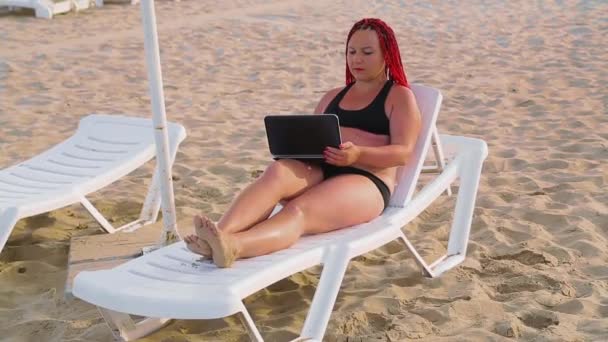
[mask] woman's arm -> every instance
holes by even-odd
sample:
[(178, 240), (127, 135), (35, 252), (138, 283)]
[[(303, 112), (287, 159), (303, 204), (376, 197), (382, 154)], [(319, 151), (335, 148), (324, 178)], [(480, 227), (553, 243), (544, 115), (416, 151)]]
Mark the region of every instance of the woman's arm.
[(321, 99), (317, 105), (314, 111), (314, 114), (322, 114), (326, 109), (329, 104), (335, 97), (344, 87), (340, 87), (331, 90), (326, 93)]
[(389, 96), (387, 100), (389, 108), (390, 132), (390, 144), (382, 147), (371, 147), (361, 146), (359, 158), (355, 163), (375, 168), (384, 168), (404, 165), (409, 159), (414, 150), (421, 128), (421, 118), (414, 94), (410, 89), (402, 86), (396, 86)]

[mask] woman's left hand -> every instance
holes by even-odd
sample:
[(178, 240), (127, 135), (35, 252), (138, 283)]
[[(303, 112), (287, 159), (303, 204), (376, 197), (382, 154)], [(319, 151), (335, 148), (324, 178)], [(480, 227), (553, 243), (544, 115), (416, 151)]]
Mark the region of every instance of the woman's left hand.
[(361, 153), (360, 148), (356, 145), (349, 141), (342, 144), (338, 147), (340, 148), (326, 147), (324, 153), (325, 161), (329, 164), (339, 166), (348, 166), (354, 164), (358, 160)]

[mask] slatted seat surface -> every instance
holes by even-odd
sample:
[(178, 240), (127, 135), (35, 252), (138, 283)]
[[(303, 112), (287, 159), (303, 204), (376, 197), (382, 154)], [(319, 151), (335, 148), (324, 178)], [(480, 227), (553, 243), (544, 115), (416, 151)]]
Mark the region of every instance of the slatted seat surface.
[[(50, 149), (30, 159), (0, 171), (0, 212), (3, 208), (18, 207), (24, 216), (49, 211), (66, 205), (66, 201), (73, 202), (72, 198), (85, 195), (109, 184), (136, 169), (155, 155), (154, 134), (151, 120), (147, 119), (112, 115), (90, 115), (82, 120), (75, 135)], [(181, 141), (186, 134), (180, 125), (169, 124), (170, 140)]]
[(83, 271), (78, 276), (78, 286), (73, 289), (75, 295), (85, 301), (89, 300), (112, 310), (155, 317), (171, 317), (183, 319), (217, 318), (233, 314), (241, 310), (241, 299), (269, 285), (294, 273), (322, 263), (324, 252), (335, 240), (337, 235), (343, 236), (352, 229), (346, 229), (337, 232), (305, 237), (289, 249), (250, 259), (243, 259), (236, 261), (232, 268), (218, 268), (208, 259), (203, 259), (187, 250), (183, 242), (178, 242), (168, 247), (153, 252), (110, 270), (91, 272)]
[[(180, 319), (208, 319), (229, 316), (242, 310), (242, 299), (288, 276), (311, 267), (337, 261), (348, 263), (349, 259), (379, 247), (401, 236), (403, 225), (415, 218), (433, 202), (457, 176), (468, 173), (466, 167), (472, 156), (483, 156), (487, 155), (485, 143), (476, 139), (442, 136), (443, 140), (461, 148), (452, 148), (457, 154), (441, 176), (424, 188), (404, 207), (388, 207), (380, 217), (367, 223), (327, 233), (303, 237), (290, 248), (254, 258), (237, 260), (231, 268), (224, 269), (218, 268), (210, 261), (188, 251), (183, 242), (178, 242), (108, 270), (82, 271), (76, 277), (72, 293), (77, 297), (106, 309), (149, 317), (170, 317)], [(449, 252), (432, 265), (431, 270), (439, 274), (463, 261), (466, 254)]]

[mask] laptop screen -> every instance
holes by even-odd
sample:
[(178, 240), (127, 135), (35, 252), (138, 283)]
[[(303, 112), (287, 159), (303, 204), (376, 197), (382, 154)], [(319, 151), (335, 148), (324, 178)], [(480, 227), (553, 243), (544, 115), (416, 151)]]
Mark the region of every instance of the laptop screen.
[(318, 115), (309, 114), (305, 115), (269, 115), (264, 118), (270, 151), (273, 156), (294, 157), (322, 157), (325, 147), (330, 146), (337, 147), (341, 144), (338, 117), (332, 114)]

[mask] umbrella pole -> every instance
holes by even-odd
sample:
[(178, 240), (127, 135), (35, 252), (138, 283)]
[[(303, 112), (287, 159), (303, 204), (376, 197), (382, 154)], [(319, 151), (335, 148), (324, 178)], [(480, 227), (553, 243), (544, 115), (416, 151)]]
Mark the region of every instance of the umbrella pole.
[(171, 169), (167, 128), (167, 123), (164, 99), (162, 75), (160, 61), (158, 40), (156, 24), (156, 20), (153, 0), (142, 0), (141, 3), (143, 27), (145, 40), (144, 44), (153, 116), (153, 120), (156, 148), (156, 161), (159, 167), (159, 179), (161, 194), (161, 205), (163, 225), (159, 246), (167, 245), (180, 239), (176, 229), (176, 220), (174, 198)]

